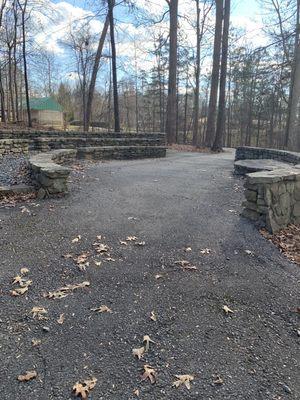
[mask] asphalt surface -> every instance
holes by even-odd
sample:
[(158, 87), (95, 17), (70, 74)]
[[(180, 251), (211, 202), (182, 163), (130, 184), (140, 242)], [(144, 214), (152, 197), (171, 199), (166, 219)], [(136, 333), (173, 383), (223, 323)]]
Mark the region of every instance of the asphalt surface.
[[(166, 159), (129, 161), (115, 161), (87, 165), (84, 173), (78, 168), (72, 179), (70, 195), (64, 198), (17, 204), (14, 208), (0, 208), (0, 284), (0, 400), (29, 400), (73, 399), (72, 387), (78, 381), (96, 376), (98, 382), (88, 398), (96, 400), (162, 400), (197, 399), (214, 400), (223, 399), (260, 400), (300, 399), (299, 360), (299, 313), (295, 312), (299, 304), (300, 269), (286, 260), (272, 244), (263, 238), (252, 224), (239, 216), (242, 194), (242, 180), (233, 176), (233, 153), (218, 155), (171, 152)], [(18, 286), (11, 281), (24, 266), (30, 270), (25, 278), (33, 281), (27, 292), (17, 297), (10, 295), (10, 291)], [(77, 284), (89, 280), (90, 286), (77, 289), (63, 299), (45, 299), (44, 294), (69, 284)], [(154, 342), (140, 361), (132, 355), (132, 349), (142, 347), (143, 335), (149, 335)], [(69, 254), (78, 255), (89, 250), (88, 265), (83, 272), (73, 260), (62, 256)], [(154, 367), (157, 373), (155, 384), (140, 381), (144, 364)], [(185, 386), (172, 387), (176, 375), (187, 374), (194, 376), (190, 391)], [(35, 306), (46, 308), (48, 320), (34, 319), (30, 311)], [(111, 261), (95, 252), (95, 242), (108, 245)], [(17, 376), (33, 369), (39, 376), (28, 382), (18, 382)], [(135, 236), (146, 245), (119, 244), (129, 236)], [(107, 305), (113, 312), (96, 313), (90, 310), (101, 305)], [(176, 261), (188, 260), (194, 269), (182, 268)], [(234, 312), (226, 315), (223, 309), (224, 304)], [(40, 345), (32, 346), (32, 340), (41, 340)], [(71, 243), (79, 234), (81, 238), (77, 243)], [(64, 313), (64, 323), (56, 322)], [(152, 310), (158, 321), (150, 319)]]

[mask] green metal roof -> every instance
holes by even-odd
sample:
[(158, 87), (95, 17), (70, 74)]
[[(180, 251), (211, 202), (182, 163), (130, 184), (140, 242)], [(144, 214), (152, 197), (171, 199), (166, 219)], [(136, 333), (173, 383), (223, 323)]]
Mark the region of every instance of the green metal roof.
[[(32, 98), (29, 100), (30, 104), (30, 109), (35, 110), (47, 110), (63, 112), (63, 109), (61, 105), (54, 99), (50, 97), (46, 97), (42, 98)], [(26, 106), (25, 104), (25, 108), (27, 108)]]

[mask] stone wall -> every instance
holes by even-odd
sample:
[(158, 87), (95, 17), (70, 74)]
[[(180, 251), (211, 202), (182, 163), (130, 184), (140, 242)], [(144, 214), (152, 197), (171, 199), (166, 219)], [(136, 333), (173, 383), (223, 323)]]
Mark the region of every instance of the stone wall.
[(110, 159), (126, 159), (151, 158), (157, 158), (166, 156), (166, 148), (158, 146), (103, 146), (101, 147), (85, 147), (79, 148), (77, 153), (77, 157), (83, 159), (91, 159), (95, 160)]
[(256, 222), (259, 226), (263, 226), (273, 233), (285, 227), (290, 223), (300, 224), (300, 169), (296, 168), (279, 170), (258, 172), (248, 174), (245, 183), (245, 194), (246, 200), (243, 204), (243, 210), (242, 215)]
[(0, 142), (0, 157), (7, 155), (9, 155), (28, 154), (29, 146), (29, 141), (25, 139), (1, 139)]
[(270, 159), (288, 163), (295, 164), (300, 164), (300, 154), (298, 153), (281, 150), (264, 148), (252, 147), (238, 147), (236, 150), (235, 161), (241, 160), (260, 159)]

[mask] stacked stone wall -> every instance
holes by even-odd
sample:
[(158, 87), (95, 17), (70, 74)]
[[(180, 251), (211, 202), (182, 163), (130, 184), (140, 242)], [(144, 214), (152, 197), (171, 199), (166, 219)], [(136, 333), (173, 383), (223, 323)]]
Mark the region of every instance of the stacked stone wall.
[(11, 155), (28, 154), (29, 148), (29, 141), (24, 139), (0, 139), (0, 157), (2, 157), (6, 155)]

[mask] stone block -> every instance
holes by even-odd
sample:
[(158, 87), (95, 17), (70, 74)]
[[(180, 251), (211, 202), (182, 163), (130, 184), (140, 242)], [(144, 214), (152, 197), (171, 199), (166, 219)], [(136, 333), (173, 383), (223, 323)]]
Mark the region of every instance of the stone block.
[(249, 219), (253, 221), (259, 221), (261, 216), (260, 214), (254, 211), (248, 209), (244, 209), (241, 214), (244, 217)]
[(257, 200), (257, 192), (253, 190), (247, 189), (245, 192), (245, 196), (248, 201), (252, 202), (256, 202)]
[(296, 217), (300, 217), (300, 202), (296, 202), (296, 203), (293, 208), (293, 216)]

